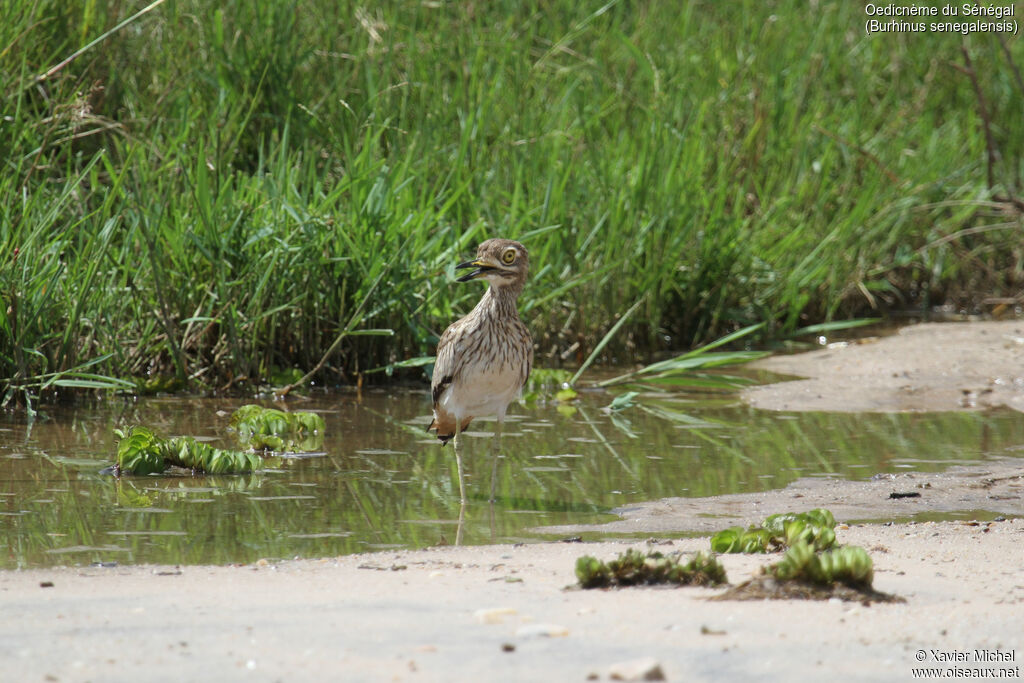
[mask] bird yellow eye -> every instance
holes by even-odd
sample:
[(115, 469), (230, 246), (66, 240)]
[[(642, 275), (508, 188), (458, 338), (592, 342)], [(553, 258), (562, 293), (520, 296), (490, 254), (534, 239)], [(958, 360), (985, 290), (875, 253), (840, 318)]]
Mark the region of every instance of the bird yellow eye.
[(511, 265), (515, 261), (517, 254), (516, 250), (513, 248), (509, 248), (502, 254), (501, 259), (503, 263), (507, 265)]

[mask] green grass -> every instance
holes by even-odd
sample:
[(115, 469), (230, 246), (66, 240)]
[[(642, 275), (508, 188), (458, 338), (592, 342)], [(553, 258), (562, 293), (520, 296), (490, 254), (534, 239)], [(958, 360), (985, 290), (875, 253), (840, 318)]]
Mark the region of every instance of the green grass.
[[(669, 3), (643, 2), (387, 2), (369, 6), (313, 0), (226, 3), (166, 2), (113, 30), (143, 7), (118, 3), (8, 0), (0, 27), (0, 375), (9, 397), (48, 388), (91, 386), (109, 378), (172, 376), (194, 387), (239, 388), (287, 368), (311, 369), (340, 335), (344, 342), (317, 377), (321, 384), (353, 380), (359, 372), (430, 353), (441, 330), (480, 296), (479, 287), (452, 284), (452, 266), (489, 235), (520, 238), (530, 249), (533, 272), (521, 306), (538, 344), (538, 365), (550, 365), (578, 341), (573, 357), (582, 361), (630, 306), (643, 301), (604, 351), (604, 362), (647, 360), (652, 352), (685, 349), (762, 321), (760, 342), (824, 321), (946, 303), (975, 308), (985, 296), (1018, 296), (1022, 277), (1020, 189), (1024, 155), (1023, 47), (1011, 36), (1004, 49), (996, 35), (864, 34), (860, 3), (797, 0)], [(960, 45), (966, 45), (987, 112), (997, 161), (989, 168), (983, 119)], [(390, 336), (352, 334), (365, 329), (394, 331)], [(110, 33), (59, 69), (66, 57)]]

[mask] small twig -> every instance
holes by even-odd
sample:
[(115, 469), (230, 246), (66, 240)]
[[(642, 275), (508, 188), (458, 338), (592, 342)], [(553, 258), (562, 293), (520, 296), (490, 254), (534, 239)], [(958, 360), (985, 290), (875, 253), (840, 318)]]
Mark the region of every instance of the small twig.
[(1021, 91), (1021, 95), (1024, 96), (1024, 80), (1021, 73), (1013, 59), (1004, 37), (1000, 34), (997, 34), (1000, 45), (1006, 59), (1014, 75), (1015, 80), (1019, 90)]
[[(1014, 77), (1014, 79), (1022, 97), (1024, 97), (1024, 78), (1015, 62), (1003, 36), (999, 33), (998, 38), (1001, 49)], [(1019, 199), (1011, 197), (1010, 200), (1019, 208), (1024, 209), (1024, 203)], [(1020, 188), (1020, 174), (1018, 169), (1014, 174), (1018, 191)]]
[(991, 128), (990, 113), (982, 90), (979, 83), (966, 45), (961, 45), (961, 51), (965, 60), (965, 65), (961, 67), (955, 64), (953, 66), (967, 75), (975, 92), (978, 103), (978, 112), (982, 120), (987, 152), (987, 182), (989, 190), (995, 187), (995, 166), (998, 156)]

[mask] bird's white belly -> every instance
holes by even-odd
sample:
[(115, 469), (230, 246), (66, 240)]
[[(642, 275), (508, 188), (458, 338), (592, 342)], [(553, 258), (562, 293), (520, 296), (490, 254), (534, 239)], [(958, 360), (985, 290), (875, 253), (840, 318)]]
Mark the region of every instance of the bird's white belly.
[(521, 390), (518, 373), (486, 371), (463, 374), (461, 378), (446, 389), (439, 402), (442, 409), (461, 420), (467, 417), (478, 417), (495, 414), (503, 419), (508, 405), (519, 397)]

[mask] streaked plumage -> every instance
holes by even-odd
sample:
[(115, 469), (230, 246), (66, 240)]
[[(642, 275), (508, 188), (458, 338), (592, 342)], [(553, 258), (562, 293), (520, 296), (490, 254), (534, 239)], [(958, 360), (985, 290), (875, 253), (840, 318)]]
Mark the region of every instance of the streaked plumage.
[(496, 414), (500, 428), (509, 404), (519, 397), (532, 367), (533, 347), (531, 335), (518, 316), (517, 300), (524, 287), (529, 267), (527, 250), (518, 242), (502, 239), (490, 239), (479, 245), (476, 259), (458, 264), (457, 269), (476, 268), (473, 272), (459, 278), (460, 283), (475, 279), (487, 279), (490, 284), (477, 306), (467, 315), (449, 326), (440, 338), (432, 379), (433, 418), (430, 429), (436, 429), (438, 438), (445, 443), (467, 427), (475, 417)]

